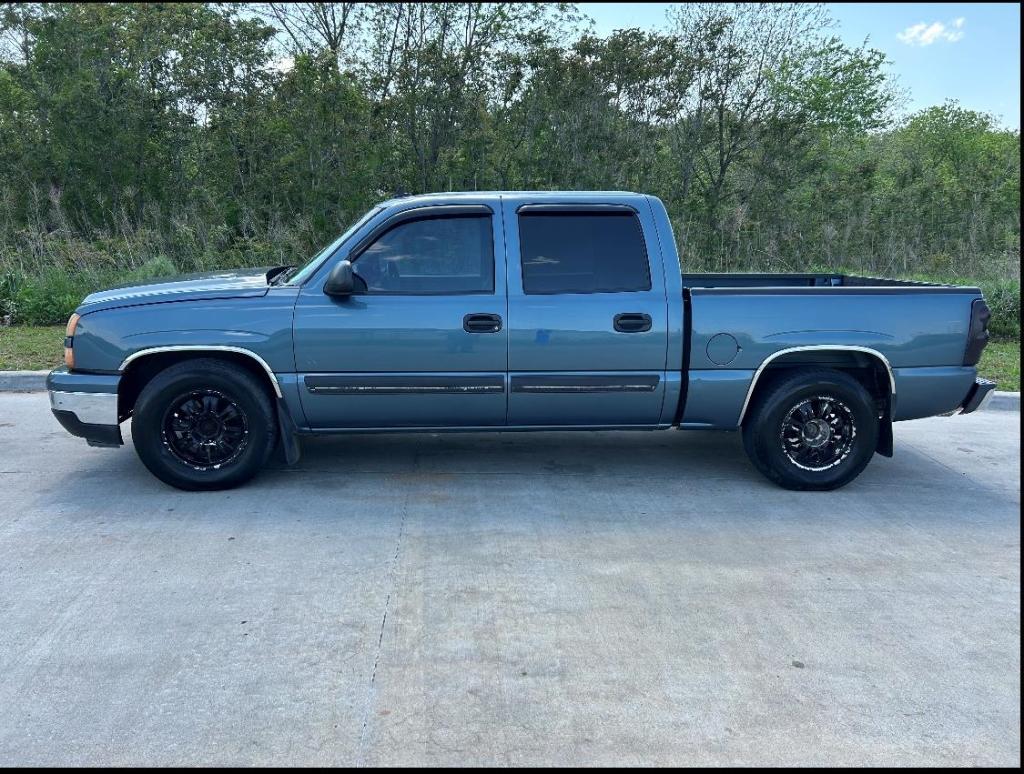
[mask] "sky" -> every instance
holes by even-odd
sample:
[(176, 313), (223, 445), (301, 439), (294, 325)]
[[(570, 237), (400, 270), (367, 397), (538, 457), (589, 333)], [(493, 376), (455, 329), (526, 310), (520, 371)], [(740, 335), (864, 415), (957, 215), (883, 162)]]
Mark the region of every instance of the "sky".
[[(1009, 3), (827, 3), (827, 9), (836, 23), (833, 32), (849, 45), (858, 46), (867, 38), (870, 46), (886, 53), (888, 71), (906, 95), (905, 112), (913, 112), (954, 98), (964, 107), (994, 114), (1004, 127), (1020, 129), (1020, 5)], [(618, 28), (637, 27), (650, 30), (667, 28), (668, 3), (578, 3), (578, 7), (594, 20), (595, 33), (603, 36)]]

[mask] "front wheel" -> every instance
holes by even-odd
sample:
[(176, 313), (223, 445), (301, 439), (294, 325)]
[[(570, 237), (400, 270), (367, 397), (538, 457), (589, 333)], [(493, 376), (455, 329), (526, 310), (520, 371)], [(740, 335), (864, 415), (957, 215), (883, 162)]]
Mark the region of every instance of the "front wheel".
[(265, 464), (274, 446), (276, 426), (272, 403), (263, 387), (253, 375), (241, 368), (216, 359), (198, 359), (177, 364), (159, 373), (144, 388), (135, 405), (132, 423), (132, 440), (139, 457), (152, 474), (166, 483), (184, 490), (212, 490), (232, 487), (251, 479)]
[(743, 426), (744, 447), (755, 467), (769, 479), (789, 490), (831, 490), (844, 486), (860, 474), (873, 456), (878, 443), (879, 421), (873, 398), (861, 384), (847, 374), (831, 369), (810, 369), (798, 371), (775, 382), (755, 403)]

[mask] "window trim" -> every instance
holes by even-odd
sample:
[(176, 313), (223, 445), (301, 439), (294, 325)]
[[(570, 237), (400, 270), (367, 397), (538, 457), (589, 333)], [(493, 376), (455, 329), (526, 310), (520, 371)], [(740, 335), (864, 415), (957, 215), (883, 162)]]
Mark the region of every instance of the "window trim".
[[(639, 211), (630, 205), (620, 204), (524, 204), (516, 209), (517, 225), (519, 232), (519, 255), (521, 287), (524, 296), (581, 295), (599, 295), (633, 293), (648, 293), (654, 290), (654, 277), (645, 233)], [(643, 251), (648, 286), (644, 288), (596, 290), (550, 291), (529, 291), (526, 287), (526, 264), (523, 253), (522, 217), (533, 215), (569, 215), (573, 214), (606, 215), (612, 214), (633, 216), (640, 231), (640, 241)]]
[(486, 204), (470, 204), (466, 205), (437, 205), (411, 208), (394, 214), (376, 226), (353, 246), (347, 256), (354, 269), (359, 258), (382, 237), (400, 226), (415, 222), (448, 218), (487, 218), (490, 235), (492, 271), (490, 289), (461, 291), (383, 291), (357, 290), (351, 295), (394, 296), (452, 296), (475, 295), (495, 295), (497, 287), (497, 260), (493, 233), (494, 225), (493, 221), (494, 210)]
[(627, 204), (609, 203), (583, 203), (579, 204), (567, 203), (527, 203), (519, 206), (516, 210), (516, 215), (526, 214), (563, 213), (568, 214), (575, 213), (588, 214), (629, 213), (639, 216), (640, 212), (637, 208)]

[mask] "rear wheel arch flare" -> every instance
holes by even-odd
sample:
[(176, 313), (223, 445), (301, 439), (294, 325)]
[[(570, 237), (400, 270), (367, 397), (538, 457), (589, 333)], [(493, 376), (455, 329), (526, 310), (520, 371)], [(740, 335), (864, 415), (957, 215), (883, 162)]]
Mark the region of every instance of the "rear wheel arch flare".
[[(792, 367), (817, 368), (823, 367), (848, 372), (857, 379), (877, 398), (883, 401), (885, 410), (891, 418), (896, 396), (895, 379), (891, 364), (883, 354), (872, 348), (849, 345), (811, 345), (782, 349), (768, 356), (756, 370), (747, 391), (736, 425), (741, 427), (750, 413), (751, 405), (757, 395), (771, 383), (777, 371), (785, 371)], [(864, 379), (865, 371), (869, 372), (873, 378)]]

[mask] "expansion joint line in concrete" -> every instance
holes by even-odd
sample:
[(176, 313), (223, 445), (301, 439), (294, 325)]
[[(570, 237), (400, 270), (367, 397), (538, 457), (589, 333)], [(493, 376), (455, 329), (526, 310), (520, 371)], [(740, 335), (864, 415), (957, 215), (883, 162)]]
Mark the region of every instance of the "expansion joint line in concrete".
[(365, 754), (366, 734), (372, 711), (373, 700), (375, 693), (375, 683), (377, 670), (381, 653), (384, 632), (394, 586), (396, 570), (404, 535), (409, 503), (407, 496), (403, 504), (399, 530), (394, 553), (390, 562), (388, 573), (388, 592), (386, 597), (370, 679), (365, 696), (363, 721), (360, 733), (357, 766), (365, 766)]

